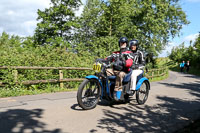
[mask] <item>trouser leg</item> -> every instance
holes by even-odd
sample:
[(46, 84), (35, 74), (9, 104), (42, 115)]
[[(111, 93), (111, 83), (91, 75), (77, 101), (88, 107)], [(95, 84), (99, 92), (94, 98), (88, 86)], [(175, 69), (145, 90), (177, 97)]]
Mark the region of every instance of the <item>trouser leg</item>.
[(115, 89), (113, 90), (117, 91), (120, 90), (120, 92), (123, 88), (121, 87), (123, 87), (122, 83), (123, 79), (126, 74), (125, 72), (121, 71), (119, 71), (111, 69), (108, 69), (106, 70), (107, 76), (111, 76), (115, 75), (116, 77), (115, 85)]
[(189, 67), (188, 66), (186, 70), (187, 70), (188, 73), (189, 71)]
[(113, 69), (107, 69), (106, 72), (107, 76), (113, 76), (114, 74)]
[(136, 86), (137, 76), (140, 76), (138, 75), (142, 74), (143, 71), (141, 70), (133, 70), (132, 72), (131, 79), (131, 83), (130, 90), (136, 90)]
[(115, 90), (116, 91), (122, 91), (123, 87), (123, 86), (122, 82), (124, 77), (126, 74), (125, 72), (121, 71), (114, 71), (114, 72), (116, 75)]

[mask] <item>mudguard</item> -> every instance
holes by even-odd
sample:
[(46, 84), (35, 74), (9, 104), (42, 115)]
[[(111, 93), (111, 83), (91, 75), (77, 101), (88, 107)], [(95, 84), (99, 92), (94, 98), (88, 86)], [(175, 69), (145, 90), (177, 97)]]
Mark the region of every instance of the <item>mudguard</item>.
[(101, 81), (97, 76), (93, 75), (90, 75), (85, 77), (87, 79), (94, 79), (98, 80), (102, 88), (102, 84)]
[(98, 77), (93, 75), (90, 75), (85, 77), (87, 79), (95, 79), (99, 80), (99, 78)]
[[(101, 88), (103, 88), (103, 86), (100, 79), (96, 76), (94, 75), (90, 75), (85, 77), (87, 79), (94, 79), (98, 80), (100, 85), (101, 85)], [(102, 95), (103, 97), (103, 92), (104, 94), (103, 90), (104, 89), (101, 89)]]
[(139, 90), (143, 82), (146, 81), (148, 82), (149, 88), (150, 90), (150, 85), (149, 80), (145, 77), (142, 78), (138, 81), (136, 86), (136, 90)]

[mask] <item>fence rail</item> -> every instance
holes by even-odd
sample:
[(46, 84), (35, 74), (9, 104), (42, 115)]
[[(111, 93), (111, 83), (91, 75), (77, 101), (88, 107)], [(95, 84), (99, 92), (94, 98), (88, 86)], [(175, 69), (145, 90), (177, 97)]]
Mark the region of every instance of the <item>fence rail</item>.
[(19, 69), (24, 70), (51, 70), (49, 69), (58, 70), (92, 70), (92, 68), (88, 68), (76, 67), (39, 67), (35, 66), (31, 67), (27, 66), (0, 66), (0, 69), (12, 69), (21, 70)]
[[(55, 79), (39, 80), (34, 80), (22, 81), (21, 83), (24, 85), (29, 85), (43, 83), (60, 83), (60, 87), (63, 88), (63, 82), (76, 81), (82, 81), (85, 79), (83, 78), (63, 78), (63, 71), (61, 70), (92, 70), (92, 68), (73, 67), (41, 67), (33, 66), (35, 67), (21, 66), (0, 66), (0, 69), (11, 69), (13, 73), (14, 78), (14, 82), (17, 84), (19, 84), (18, 79), (18, 70), (59, 70), (59, 79)], [(166, 68), (163, 68), (159, 69), (153, 69), (146, 71), (145, 70), (145, 75), (147, 78), (152, 79), (156, 77), (164, 76), (167, 72), (168, 69)], [(6, 84), (1, 81), (0, 82), (0, 86), (4, 86)]]
[(157, 77), (161, 77), (166, 75), (168, 71), (168, 68), (161, 68), (159, 69), (155, 69), (147, 70), (149, 71), (145, 72), (145, 76), (150, 79), (156, 78)]

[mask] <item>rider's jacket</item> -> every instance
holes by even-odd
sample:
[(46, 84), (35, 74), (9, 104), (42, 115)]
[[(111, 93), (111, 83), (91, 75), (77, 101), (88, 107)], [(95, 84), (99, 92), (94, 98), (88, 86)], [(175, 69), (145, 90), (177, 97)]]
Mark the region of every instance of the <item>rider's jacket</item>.
[(130, 72), (130, 67), (132, 66), (133, 62), (132, 58), (131, 60), (131, 55), (130, 55), (132, 52), (125, 48), (126, 49), (120, 49), (120, 51), (113, 52), (111, 55), (106, 58), (106, 60), (110, 62), (114, 62), (119, 59), (120, 60), (122, 61), (122, 59), (125, 63), (125, 65), (122, 71), (128, 72), (129, 70)]
[(132, 61), (133, 59), (133, 64), (131, 68), (134, 70), (137, 69), (143, 69), (145, 66), (145, 61), (143, 52), (139, 50), (135, 51), (131, 51), (133, 52), (130, 54)]

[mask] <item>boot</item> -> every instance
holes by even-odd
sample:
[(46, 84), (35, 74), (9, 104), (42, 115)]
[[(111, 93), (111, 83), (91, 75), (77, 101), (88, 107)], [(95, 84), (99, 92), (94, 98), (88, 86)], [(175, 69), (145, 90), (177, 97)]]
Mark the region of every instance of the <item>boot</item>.
[(120, 90), (118, 91), (114, 91), (114, 92), (113, 96), (116, 101), (119, 101), (121, 96), (122, 91)]

